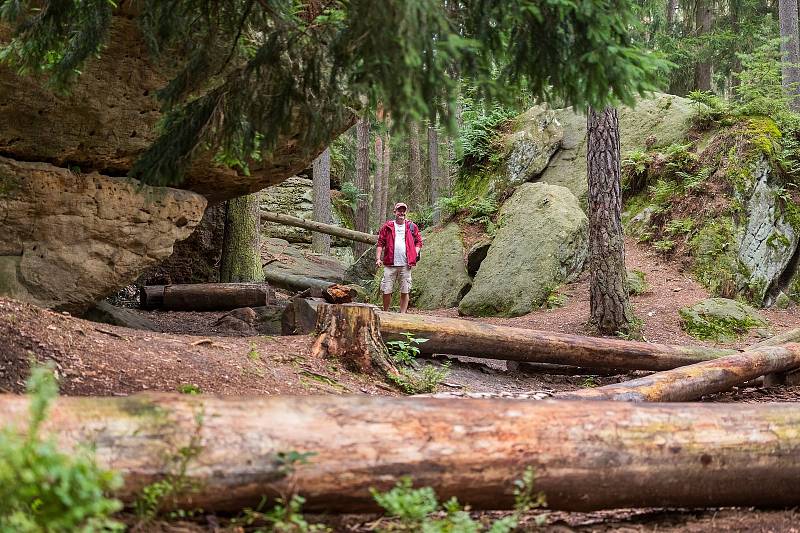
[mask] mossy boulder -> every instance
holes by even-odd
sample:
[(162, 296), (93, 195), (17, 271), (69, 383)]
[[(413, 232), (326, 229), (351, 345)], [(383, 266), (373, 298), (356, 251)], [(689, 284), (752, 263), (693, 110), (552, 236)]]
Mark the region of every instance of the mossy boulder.
[(424, 244), (420, 261), (412, 271), (412, 302), (414, 306), (423, 309), (447, 308), (456, 306), (471, 286), (471, 279), (467, 273), (464, 260), (464, 248), (458, 224), (451, 223), (439, 229), (427, 230), (422, 233)]
[(755, 309), (743, 303), (734, 300), (723, 298), (709, 298), (691, 306), (683, 308), (679, 311), (682, 321), (682, 328), (689, 334), (698, 339), (720, 342), (731, 342), (748, 333), (750, 329), (767, 327), (768, 323)]
[(502, 141), (507, 154), (505, 162), (505, 178), (511, 186), (515, 186), (535, 178), (546, 168), (552, 156), (559, 148), (563, 137), (563, 129), (555, 117), (555, 113), (544, 105), (537, 105), (524, 112), (514, 120), (513, 131), (503, 137)]
[[(648, 146), (666, 146), (684, 139), (688, 133), (693, 118), (697, 112), (697, 108), (690, 100), (673, 95), (654, 93), (653, 98), (639, 99), (634, 107), (619, 107), (619, 118), (621, 153), (624, 158), (629, 152)], [(540, 181), (569, 188), (585, 205), (587, 196), (586, 137), (586, 117), (582, 114), (575, 113), (571, 107), (554, 111), (556, 118), (564, 130), (561, 150), (556, 154), (540, 177)]]
[(472, 288), (459, 304), (459, 313), (471, 316), (517, 316), (526, 314), (542, 306), (554, 288), (573, 280), (581, 271), (587, 254), (588, 222), (575, 197), (567, 188), (541, 183), (527, 183), (519, 186), (499, 212), (500, 227), (474, 279)]
[[(277, 185), (269, 187), (261, 193), (260, 208), (263, 211), (273, 212), (308, 219), (313, 219), (313, 201), (312, 180), (305, 178), (294, 176)], [(310, 244), (312, 239), (312, 232), (306, 229), (268, 221), (262, 221), (262, 235), (274, 238), (283, 239), (291, 243), (303, 243)], [(336, 208), (332, 212), (332, 225), (344, 226)], [(350, 241), (336, 237), (332, 237), (333, 244), (337, 246), (350, 246)]]

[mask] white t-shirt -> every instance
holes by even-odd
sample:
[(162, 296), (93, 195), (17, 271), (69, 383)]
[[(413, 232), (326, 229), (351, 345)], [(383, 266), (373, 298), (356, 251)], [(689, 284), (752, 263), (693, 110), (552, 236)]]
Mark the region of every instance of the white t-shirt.
[(394, 241), (394, 251), (393, 266), (407, 266), (407, 259), (405, 237), (406, 239), (406, 227), (405, 223), (399, 225), (394, 221), (395, 238)]

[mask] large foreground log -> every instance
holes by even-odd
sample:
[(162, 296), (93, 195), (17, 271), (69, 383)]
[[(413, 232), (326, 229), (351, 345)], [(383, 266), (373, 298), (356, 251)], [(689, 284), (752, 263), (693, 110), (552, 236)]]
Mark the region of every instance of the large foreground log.
[[(412, 476), (417, 486), (431, 486), (443, 500), (453, 495), (477, 508), (498, 509), (512, 506), (514, 483), (529, 465), (536, 471), (536, 489), (545, 492), (550, 509), (581, 511), (621, 507), (792, 506), (800, 505), (800, 410), (796, 404), (676, 404), (670, 405), (564, 401), (463, 400), (346, 396), (291, 396), (223, 398), (161, 394), (114, 398), (58, 398), (45, 425), (65, 450), (92, 443), (102, 464), (120, 471), (126, 480), (118, 495), (130, 503), (145, 486), (174, 472), (167, 467), (182, 447), (197, 446), (198, 454), (188, 462), (185, 477), (199, 489), (178, 499), (179, 506), (207, 510), (235, 510), (258, 504), (263, 495), (272, 496), (293, 486), (308, 500), (307, 509), (352, 512), (374, 508), (368, 488), (389, 489), (402, 476)], [(29, 402), (22, 396), (0, 395), (0, 427), (13, 422), (23, 431)], [(314, 454), (288, 480), (279, 454), (292, 451)]]
[(239, 308), (264, 306), (271, 303), (272, 297), (269, 285), (265, 283), (205, 283), (203, 284), (188, 284), (145, 286), (142, 295), (142, 307), (146, 309), (157, 309), (191, 311), (230, 310)]
[(422, 315), (401, 314), (378, 311), (381, 333), (386, 340), (402, 338), (401, 333), (412, 332), (414, 336), (429, 339), (419, 347), (423, 353), (438, 353), (526, 362), (548, 363), (593, 368), (608, 368), (642, 370), (667, 370), (737, 353), (733, 350), (656, 344), (540, 331), (487, 324), (468, 320)]
[(331, 235), (358, 242), (375, 245), (378, 239), (377, 235), (370, 234), (341, 227), (287, 215), (265, 211), (261, 211), (261, 218), (268, 221), (302, 228), (317, 232)]
[(705, 395), (725, 391), (736, 385), (769, 373), (782, 372), (800, 367), (800, 343), (789, 343), (781, 346), (754, 348), (744, 352), (655, 374), (621, 383), (595, 388), (556, 394), (558, 398), (628, 401), (669, 402), (690, 401)]

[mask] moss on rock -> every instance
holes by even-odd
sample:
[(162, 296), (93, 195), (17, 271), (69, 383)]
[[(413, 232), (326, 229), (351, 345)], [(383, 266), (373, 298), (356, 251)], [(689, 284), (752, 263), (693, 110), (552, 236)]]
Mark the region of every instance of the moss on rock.
[(693, 337), (703, 340), (711, 340), (717, 342), (732, 342), (752, 329), (765, 327), (769, 324), (754, 308), (734, 300), (723, 298), (710, 298), (699, 302), (692, 306), (683, 308), (679, 311), (682, 321), (682, 328)]

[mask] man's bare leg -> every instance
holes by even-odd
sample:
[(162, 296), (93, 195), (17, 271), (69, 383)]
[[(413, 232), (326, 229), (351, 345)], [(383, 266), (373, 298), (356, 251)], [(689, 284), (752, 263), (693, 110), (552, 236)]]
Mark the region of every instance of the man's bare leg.
[[(390, 305), (391, 305), (392, 293), (386, 294), (384, 292), (383, 297), (383, 310), (385, 311), (389, 311)], [(401, 303), (402, 301), (402, 294), (401, 296)]]
[(400, 296), (400, 313), (406, 313), (409, 304), (410, 294), (408, 293), (401, 293)]

